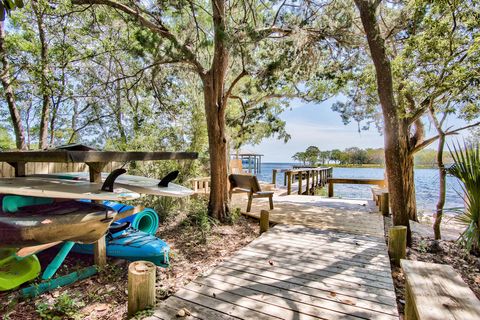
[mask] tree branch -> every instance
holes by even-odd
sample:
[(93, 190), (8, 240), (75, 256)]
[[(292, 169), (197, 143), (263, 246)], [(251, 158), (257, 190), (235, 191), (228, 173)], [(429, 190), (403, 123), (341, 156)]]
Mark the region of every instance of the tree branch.
[[(438, 135), (424, 141), (424, 142), (413, 149), (411, 151), (412, 155), (413, 154), (421, 150), (426, 147), (432, 143), (440, 137), (440, 135)], [(446, 136), (450, 135), (454, 135), (463, 130), (471, 128), (480, 125), (480, 122), (476, 122), (476, 123), (469, 125), (450, 131), (447, 131), (443, 134)]]
[(186, 56), (188, 62), (192, 64), (200, 75), (203, 75), (205, 72), (204, 68), (196, 58), (195, 54), (185, 45), (179, 43), (178, 39), (162, 24), (156, 24), (146, 18), (139, 12), (138, 8), (134, 9), (130, 7), (112, 0), (72, 0), (72, 4), (77, 5), (82, 5), (86, 4), (93, 5), (93, 4), (109, 6), (109, 7), (117, 9), (127, 14), (133, 18), (138, 22), (144, 27), (166, 39), (170, 40), (175, 47), (183, 54)]

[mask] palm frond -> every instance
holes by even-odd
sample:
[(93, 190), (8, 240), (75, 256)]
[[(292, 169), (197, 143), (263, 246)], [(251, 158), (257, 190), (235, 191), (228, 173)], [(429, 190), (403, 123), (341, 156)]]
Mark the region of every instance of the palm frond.
[(466, 229), (461, 235), (459, 239), (460, 243), (468, 250), (473, 250), (477, 251), (480, 247), (480, 158), (480, 146), (478, 143), (474, 144), (468, 144), (464, 142), (463, 148), (458, 142), (453, 144), (452, 148), (448, 147), (453, 160), (455, 163), (446, 170), (449, 174), (459, 179), (461, 183), (462, 191), (464, 192), (466, 205), (462, 214), (456, 218), (467, 225)]

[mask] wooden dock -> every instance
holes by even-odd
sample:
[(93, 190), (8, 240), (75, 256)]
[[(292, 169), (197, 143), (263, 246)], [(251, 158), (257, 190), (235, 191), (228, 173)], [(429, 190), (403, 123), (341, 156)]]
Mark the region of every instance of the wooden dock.
[[(386, 245), (383, 236), (383, 225), (380, 214), (370, 212), (366, 207), (344, 200), (344, 207), (337, 203), (328, 210), (323, 210), (324, 221), (329, 221), (330, 228), (322, 227), (315, 219), (302, 224), (286, 220), (288, 224), (277, 225), (206, 274), (194, 280), (166, 300), (160, 303), (151, 319), (176, 319), (179, 310), (184, 308), (191, 314), (184, 319), (399, 319)], [(321, 215), (322, 206), (311, 202), (308, 206), (305, 202), (300, 204), (303, 208), (310, 207), (310, 211)], [(289, 211), (288, 202), (276, 202), (276, 208), (271, 213), (282, 210)], [(354, 220), (359, 220), (362, 213), (365, 216), (362, 221), (371, 221), (360, 228), (354, 228)], [(353, 219), (346, 223), (347, 219), (340, 219), (350, 217), (353, 211)], [(301, 210), (292, 213), (302, 214)], [(298, 196), (310, 199), (310, 203), (312, 197)]]

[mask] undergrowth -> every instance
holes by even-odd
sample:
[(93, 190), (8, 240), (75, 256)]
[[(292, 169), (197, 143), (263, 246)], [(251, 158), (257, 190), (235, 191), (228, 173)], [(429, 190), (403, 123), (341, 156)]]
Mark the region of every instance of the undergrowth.
[(53, 304), (45, 302), (41, 302), (36, 305), (36, 311), (41, 319), (46, 319), (50, 320), (71, 319), (83, 319), (82, 315), (78, 313), (79, 309), (84, 306), (84, 303), (72, 297), (66, 293), (63, 293), (54, 300)]

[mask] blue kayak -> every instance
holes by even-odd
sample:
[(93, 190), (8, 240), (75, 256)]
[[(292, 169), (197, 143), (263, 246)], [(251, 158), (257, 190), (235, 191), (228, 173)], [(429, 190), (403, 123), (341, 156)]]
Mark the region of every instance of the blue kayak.
[[(170, 247), (162, 240), (145, 232), (130, 227), (128, 223), (114, 223), (106, 237), (106, 252), (107, 256), (125, 259), (131, 261), (145, 260), (151, 262), (160, 267), (169, 267), (169, 255)], [(93, 254), (93, 244), (76, 244), (71, 250), (75, 252), (85, 254)]]

